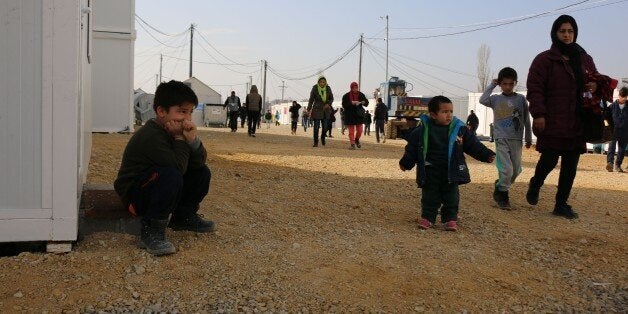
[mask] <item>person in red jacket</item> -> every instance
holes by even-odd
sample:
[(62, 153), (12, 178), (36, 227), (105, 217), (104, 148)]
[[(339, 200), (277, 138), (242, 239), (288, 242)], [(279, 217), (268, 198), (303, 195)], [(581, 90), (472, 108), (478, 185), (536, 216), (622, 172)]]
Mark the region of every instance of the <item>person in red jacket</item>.
[(575, 220), (578, 216), (567, 202), (575, 177), (580, 154), (587, 152), (583, 133), (584, 97), (596, 91), (597, 83), (586, 81), (589, 75), (597, 72), (593, 59), (576, 41), (578, 34), (578, 27), (574, 18), (563, 14), (554, 21), (551, 32), (552, 45), (550, 49), (537, 55), (530, 67), (527, 81), (529, 109), (533, 119), (533, 131), (537, 137), (536, 148), (541, 154), (533, 176), (530, 181), (526, 197), (529, 204), (534, 205), (538, 203), (540, 190), (547, 176), (557, 164), (559, 158), (561, 158), (561, 166), (553, 214)]

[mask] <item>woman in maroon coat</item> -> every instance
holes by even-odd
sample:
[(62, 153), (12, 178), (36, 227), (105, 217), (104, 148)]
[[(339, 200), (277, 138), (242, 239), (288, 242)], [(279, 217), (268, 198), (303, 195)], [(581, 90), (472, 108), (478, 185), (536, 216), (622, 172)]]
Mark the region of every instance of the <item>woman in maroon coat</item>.
[(582, 117), (585, 113), (583, 109), (583, 98), (596, 90), (597, 86), (596, 82), (587, 82), (587, 77), (597, 71), (592, 58), (576, 43), (578, 28), (574, 18), (564, 14), (554, 21), (551, 31), (552, 44), (551, 49), (538, 54), (530, 66), (527, 82), (529, 107), (533, 120), (533, 131), (537, 137), (537, 150), (542, 154), (536, 166), (534, 177), (531, 178), (526, 196), (528, 203), (537, 205), (539, 197), (539, 192), (547, 176), (557, 164), (559, 157), (562, 159), (554, 210), (552, 214), (572, 219), (579, 217), (567, 203), (575, 177), (580, 155), (587, 151), (584, 139)]

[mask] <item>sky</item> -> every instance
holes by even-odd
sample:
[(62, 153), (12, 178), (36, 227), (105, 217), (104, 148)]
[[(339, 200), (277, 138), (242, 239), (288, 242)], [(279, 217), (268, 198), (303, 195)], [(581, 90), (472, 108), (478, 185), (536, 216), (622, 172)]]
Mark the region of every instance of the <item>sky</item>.
[(466, 99), (469, 92), (478, 92), (477, 64), (479, 47), (484, 44), (490, 48), (489, 66), (494, 77), (501, 68), (511, 66), (519, 73), (519, 90), (524, 90), (528, 69), (535, 56), (551, 46), (550, 31), (552, 23), (560, 14), (570, 14), (577, 20), (579, 31), (577, 41), (593, 58), (600, 73), (619, 79), (628, 77), (628, 0), (570, 0), (566, 1), (454, 0), (431, 1), (417, 0), (380, 1), (362, 0), (320, 0), (313, 2), (286, 0), (260, 1), (228, 0), (135, 0), (135, 14), (151, 26), (136, 20), (135, 63), (135, 87), (152, 93), (155, 89), (162, 54), (162, 80), (186, 80), (189, 76), (190, 33), (186, 29), (195, 24), (193, 51), (193, 75), (220, 93), (224, 99), (232, 90), (244, 99), (249, 75), (261, 91), (262, 60), (267, 60), (267, 99), (282, 99), (282, 87), (284, 100), (305, 100), (317, 80), (319, 71), (340, 60), (323, 73), (337, 98), (348, 92), (350, 83), (358, 80), (359, 45), (340, 59), (364, 34), (361, 91), (368, 96), (386, 80), (386, 16), (388, 16), (388, 76), (395, 76), (407, 81), (410, 95), (432, 96), (440, 94), (457, 99)]

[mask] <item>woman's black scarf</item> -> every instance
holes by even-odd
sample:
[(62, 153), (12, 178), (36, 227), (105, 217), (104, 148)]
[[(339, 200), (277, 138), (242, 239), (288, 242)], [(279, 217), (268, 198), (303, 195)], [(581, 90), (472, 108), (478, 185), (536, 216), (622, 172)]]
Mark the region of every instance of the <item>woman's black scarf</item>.
[[(551, 31), (552, 46), (557, 48), (561, 53), (569, 58), (569, 64), (574, 74), (576, 82), (576, 86), (577, 95), (576, 100), (578, 105), (577, 108), (581, 108), (583, 104), (582, 96), (584, 91), (584, 74), (582, 68), (582, 54), (587, 52), (580, 46), (576, 42), (578, 31), (578, 27), (574, 18), (568, 15), (561, 15), (553, 23)], [(574, 41), (570, 44), (566, 44), (558, 39), (557, 32), (562, 24), (569, 23), (573, 27), (574, 33)]]

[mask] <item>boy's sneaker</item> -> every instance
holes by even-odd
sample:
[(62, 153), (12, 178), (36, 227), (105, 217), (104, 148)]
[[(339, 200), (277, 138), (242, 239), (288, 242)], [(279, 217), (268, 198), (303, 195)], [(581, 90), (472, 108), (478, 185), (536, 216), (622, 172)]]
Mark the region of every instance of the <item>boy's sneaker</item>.
[(457, 222), (455, 220), (451, 220), (447, 222), (446, 221), (444, 228), (444, 230), (449, 231), (453, 231), (453, 232), (457, 231)]
[(607, 163), (606, 168), (607, 171), (609, 172), (613, 172), (613, 164), (611, 163)]
[(351, 144), (349, 149), (351, 150), (355, 150), (356, 148), (355, 144)]
[[(512, 209), (509, 201), (509, 196), (508, 191), (500, 191), (497, 186), (496, 184), (494, 189), (493, 196), (493, 197), (499, 208), (505, 210), (510, 210)], [(494, 181), (497, 185), (498, 180)]]
[(355, 144), (357, 147), (357, 148), (361, 148), (361, 145), (358, 139), (357, 141), (356, 139)]
[(572, 210), (574, 209), (569, 205), (565, 204), (560, 205), (556, 204), (554, 209), (552, 213), (553, 215), (560, 216), (564, 217), (568, 219), (576, 219), (578, 218), (578, 214)]
[(186, 218), (174, 218), (170, 220), (168, 227), (174, 230), (180, 231), (182, 230), (191, 231), (199, 233), (209, 233), (215, 231), (215, 224), (213, 221), (204, 219), (196, 213)]
[(430, 229), (432, 226), (433, 225), (428, 219), (424, 218), (420, 218), (419, 222), (419, 228), (425, 230)]
[(622, 173), (625, 171), (619, 166), (615, 166), (614, 169), (617, 173), (618, 172)]

